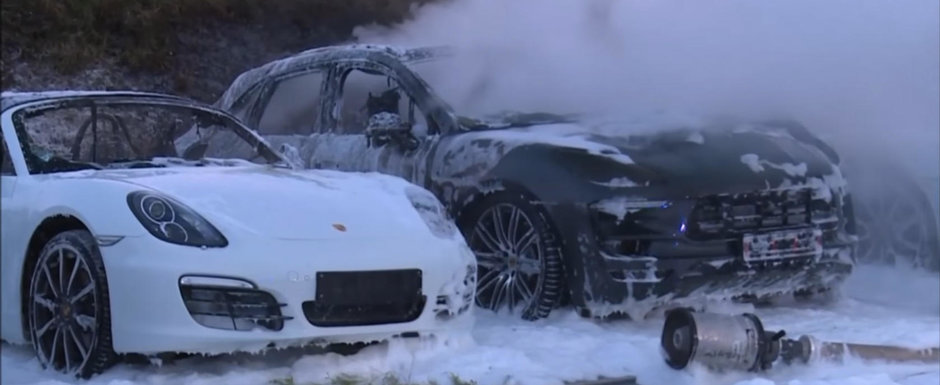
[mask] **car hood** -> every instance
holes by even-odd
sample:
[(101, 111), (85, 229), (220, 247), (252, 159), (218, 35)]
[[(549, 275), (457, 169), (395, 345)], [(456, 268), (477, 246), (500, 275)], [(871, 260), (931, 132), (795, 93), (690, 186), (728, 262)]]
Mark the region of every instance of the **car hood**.
[[(625, 170), (632, 169), (630, 181), (619, 181), (622, 187), (641, 185), (661, 186), (690, 195), (743, 192), (771, 188), (780, 188), (803, 184), (842, 183), (838, 169), (821, 149), (812, 144), (797, 139), (784, 127), (767, 124), (710, 124), (694, 128), (680, 127), (652, 128), (648, 126), (637, 127), (635, 123), (614, 121), (594, 122), (581, 121), (574, 117), (545, 114), (516, 114), (510, 119), (479, 121), (466, 134), (477, 140), (484, 139), (499, 142), (512, 147), (527, 144), (538, 144), (552, 147), (584, 150), (592, 156), (612, 161), (598, 164), (622, 164)], [(595, 182), (616, 184), (609, 172), (594, 172), (584, 169), (581, 175), (591, 179), (593, 173), (611, 180)]]
[(190, 207), (226, 234), (238, 231), (269, 238), (302, 240), (325, 239), (341, 237), (387, 237), (393, 228), (395, 234), (417, 234), (428, 231), (406, 194), (406, 188), (417, 188), (400, 179), (378, 174), (351, 173), (323, 170), (294, 170), (250, 166), (246, 167), (172, 167), (156, 169), (111, 170), (85, 172), (85, 177), (115, 180), (160, 192)]
[(744, 128), (732, 129), (679, 129), (653, 134), (632, 136), (624, 138), (599, 135), (593, 136), (594, 140), (616, 147), (645, 170), (650, 170), (655, 177), (651, 182), (662, 185), (668, 185), (671, 189), (706, 194), (724, 192), (732, 193), (815, 183), (817, 179), (829, 179), (839, 172), (827, 156), (819, 148), (784, 134)]

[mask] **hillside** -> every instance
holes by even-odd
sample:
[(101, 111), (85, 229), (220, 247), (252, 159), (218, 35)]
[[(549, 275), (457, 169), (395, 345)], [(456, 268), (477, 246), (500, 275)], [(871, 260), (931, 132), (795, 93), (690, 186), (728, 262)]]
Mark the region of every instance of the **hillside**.
[(77, 88), (106, 89), (130, 89), (177, 93), (208, 102), (213, 101), (240, 72), (284, 55), (311, 47), (349, 41), (354, 26), (371, 24), (390, 25), (406, 20), (413, 7), (434, 0), (281, 0), (277, 1), (233, 0), (6, 0), (1, 3), (2, 27), (2, 90), (31, 90)]

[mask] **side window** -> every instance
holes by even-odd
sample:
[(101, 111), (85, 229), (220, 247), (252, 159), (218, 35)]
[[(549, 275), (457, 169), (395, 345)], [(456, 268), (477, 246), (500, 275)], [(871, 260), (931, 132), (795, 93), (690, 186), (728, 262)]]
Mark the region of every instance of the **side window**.
[(249, 122), (250, 107), (254, 104), (260, 92), (263, 87), (259, 84), (258, 84), (242, 95), (239, 99), (235, 101), (229, 109), (230, 113), (246, 123)]
[(323, 72), (311, 72), (281, 80), (276, 85), (261, 115), (257, 129), (261, 135), (277, 134), (308, 134), (313, 132), (320, 110), (321, 95), (320, 91), (324, 76)]
[(374, 74), (352, 69), (344, 80), (342, 88), (342, 106), (340, 120), (340, 133), (347, 134), (360, 134), (364, 132), (369, 120), (373, 115), (385, 112), (398, 115), (402, 122), (411, 126), (414, 135), (420, 137), (425, 136), (427, 132), (427, 123), (424, 116), (407, 93), (396, 84), (395, 80), (383, 74)]
[(4, 138), (2, 140), (2, 146), (0, 146), (0, 160), (2, 160), (2, 168), (0, 168), (0, 175), (15, 175), (15, 171), (9, 153), (7, 149), (7, 145)]

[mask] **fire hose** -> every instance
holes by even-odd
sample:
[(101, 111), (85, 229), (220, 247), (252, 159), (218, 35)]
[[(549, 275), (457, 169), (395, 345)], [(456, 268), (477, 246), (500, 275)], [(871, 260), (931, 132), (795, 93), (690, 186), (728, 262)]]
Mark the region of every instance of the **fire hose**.
[(849, 355), (864, 359), (909, 362), (940, 363), (940, 347), (915, 349), (893, 346), (821, 341), (812, 336), (804, 335), (796, 339), (785, 338), (784, 330), (775, 331), (765, 330), (762, 322), (756, 315), (749, 313), (730, 315), (696, 312), (687, 308), (677, 308), (667, 312), (661, 338), (661, 349), (667, 364), (678, 371), (695, 362), (713, 370), (764, 371), (779, 362), (786, 364), (797, 363), (808, 364), (822, 360), (837, 361)]

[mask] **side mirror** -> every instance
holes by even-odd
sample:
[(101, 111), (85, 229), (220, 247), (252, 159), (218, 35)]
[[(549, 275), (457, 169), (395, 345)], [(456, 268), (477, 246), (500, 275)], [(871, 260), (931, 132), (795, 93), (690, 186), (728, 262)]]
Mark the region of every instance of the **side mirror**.
[(365, 134), (368, 142), (368, 146), (382, 146), (392, 142), (397, 144), (406, 151), (410, 151), (416, 149), (419, 143), (416, 137), (412, 134), (410, 125), (404, 123), (399, 115), (386, 112), (381, 112), (371, 116), (366, 127)]
[(370, 137), (389, 137), (406, 134), (410, 133), (411, 127), (403, 123), (400, 115), (386, 112), (380, 112), (370, 117), (366, 127), (365, 134)]

